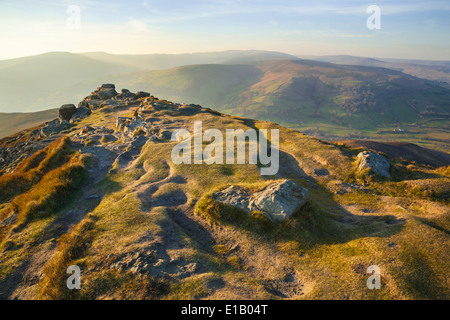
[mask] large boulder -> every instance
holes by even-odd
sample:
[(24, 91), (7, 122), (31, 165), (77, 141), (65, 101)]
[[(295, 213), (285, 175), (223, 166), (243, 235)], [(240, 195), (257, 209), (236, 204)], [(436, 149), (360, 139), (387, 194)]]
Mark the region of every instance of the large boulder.
[(357, 159), (359, 160), (359, 164), (358, 169), (361, 170), (368, 169), (374, 173), (381, 176), (389, 178), (390, 176), (390, 165), (386, 158), (381, 155), (377, 153), (368, 151), (365, 151), (358, 154)]
[(260, 211), (264, 213), (271, 221), (278, 222), (286, 220), (290, 217), (308, 201), (308, 190), (299, 186), (294, 182), (290, 180), (282, 180), (277, 182), (270, 184), (260, 191), (253, 194), (241, 187), (231, 186), (223, 190), (213, 194), (213, 199), (219, 202), (237, 207), (247, 212)]
[(282, 221), (287, 219), (308, 201), (308, 190), (299, 186), (291, 180), (283, 180), (276, 183), (271, 184), (261, 191), (253, 194), (249, 201), (249, 209), (252, 211), (261, 211), (267, 215), (272, 221)]
[(77, 110), (76, 106), (73, 104), (65, 104), (60, 107), (58, 114), (59, 114), (59, 118), (61, 122), (65, 120), (66, 121), (70, 121), (73, 115)]

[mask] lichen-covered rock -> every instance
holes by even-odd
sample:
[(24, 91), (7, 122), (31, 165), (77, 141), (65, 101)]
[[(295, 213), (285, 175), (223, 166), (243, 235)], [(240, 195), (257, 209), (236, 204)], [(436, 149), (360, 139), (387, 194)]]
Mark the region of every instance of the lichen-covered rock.
[(376, 174), (385, 177), (390, 178), (390, 165), (386, 158), (381, 155), (377, 153), (368, 151), (365, 151), (358, 154), (357, 159), (359, 160), (359, 164), (358, 169), (360, 170), (369, 169)]
[(308, 190), (299, 186), (294, 182), (290, 180), (282, 180), (282, 181), (268, 185), (264, 190), (254, 193), (249, 200), (249, 209), (252, 211), (261, 211), (267, 215), (272, 221), (282, 221), (287, 219), (308, 201)]
[(223, 190), (217, 192), (213, 194), (213, 199), (219, 202), (237, 207), (245, 211), (249, 212), (249, 199), (250, 195), (245, 189), (235, 186), (231, 186)]
[(308, 190), (299, 186), (290, 180), (282, 180), (274, 183), (267, 186), (261, 191), (251, 194), (243, 188), (235, 186), (231, 186), (223, 190), (213, 194), (213, 199), (219, 202), (234, 206), (248, 212), (255, 211), (261, 211), (272, 221), (277, 222), (284, 221), (290, 217), (308, 201)]

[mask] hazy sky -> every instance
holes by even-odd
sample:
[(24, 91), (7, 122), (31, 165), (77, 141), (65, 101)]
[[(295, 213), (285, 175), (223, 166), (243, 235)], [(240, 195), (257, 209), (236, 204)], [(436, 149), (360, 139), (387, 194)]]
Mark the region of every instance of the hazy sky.
[[(125, 1), (111, 0), (102, 2), (96, 0), (64, 1), (0, 0), (0, 59), (5, 59), (54, 51), (86, 52), (101, 51), (112, 53), (176, 53), (241, 49), (255, 49), (280, 51), (293, 54), (316, 55), (347, 54), (361, 56), (450, 60), (450, 0), (422, 1), (415, 0), (403, 1), (385, 1), (381, 0), (359, 1), (353, 0), (329, 1), (287, 1), (225, 0), (213, 1), (199, 0), (193, 1), (147, 0)], [(365, 24), (370, 15), (366, 10), (369, 5), (377, 5), (381, 10), (381, 29), (369, 29)], [(79, 28), (72, 28), (77, 26), (76, 8), (80, 10)], [(76, 9), (68, 13), (68, 8)]]

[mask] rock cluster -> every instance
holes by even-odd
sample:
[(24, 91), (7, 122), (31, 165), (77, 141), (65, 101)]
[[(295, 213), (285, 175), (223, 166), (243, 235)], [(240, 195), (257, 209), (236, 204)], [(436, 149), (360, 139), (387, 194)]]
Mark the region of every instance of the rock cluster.
[(80, 108), (86, 108), (91, 110), (95, 110), (99, 108), (106, 107), (113, 109), (122, 107), (127, 106), (134, 103), (140, 103), (140, 98), (144, 98), (151, 97), (150, 93), (140, 91), (135, 94), (131, 92), (127, 89), (122, 89), (120, 94), (116, 92), (114, 84), (103, 84), (88, 96), (81, 101), (78, 106)]
[(278, 222), (286, 220), (290, 217), (308, 201), (308, 190), (299, 186), (294, 182), (290, 180), (282, 180), (277, 182), (270, 184), (260, 191), (252, 194), (244, 188), (236, 186), (232, 186), (213, 194), (213, 199), (219, 202), (234, 206), (248, 212), (257, 211), (263, 212), (271, 221)]
[(358, 169), (361, 170), (368, 169), (374, 173), (381, 176), (389, 178), (390, 176), (390, 165), (386, 158), (381, 155), (377, 153), (368, 151), (365, 151), (358, 154), (357, 158), (359, 161)]

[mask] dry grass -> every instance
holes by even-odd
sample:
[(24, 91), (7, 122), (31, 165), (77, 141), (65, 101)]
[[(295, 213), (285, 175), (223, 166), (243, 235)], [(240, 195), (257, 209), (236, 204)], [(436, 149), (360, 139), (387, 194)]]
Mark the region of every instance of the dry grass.
[(14, 173), (1, 175), (0, 178), (0, 201), (4, 202), (9, 200), (15, 195), (19, 194), (25, 191), (40, 180), (44, 174), (58, 167), (66, 162), (70, 157), (73, 152), (70, 148), (70, 139), (65, 136), (52, 143), (44, 149), (37, 152), (30, 157), (22, 161), (18, 166)]
[(28, 191), (15, 197), (11, 202), (11, 206), (14, 212), (18, 213), (18, 222), (23, 223), (31, 219), (39, 218), (54, 212), (66, 202), (68, 197), (73, 192), (79, 187), (86, 177), (86, 169), (87, 157), (82, 155), (74, 154), (67, 163), (45, 174), (39, 182)]

